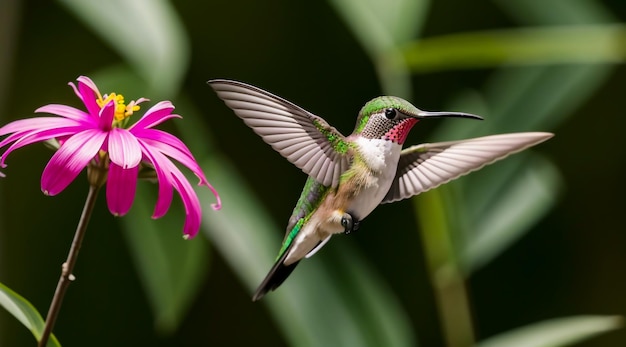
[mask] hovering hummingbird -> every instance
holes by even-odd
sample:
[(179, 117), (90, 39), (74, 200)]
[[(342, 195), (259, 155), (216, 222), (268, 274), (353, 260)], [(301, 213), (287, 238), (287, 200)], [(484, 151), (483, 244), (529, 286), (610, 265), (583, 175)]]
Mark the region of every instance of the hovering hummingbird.
[(333, 234), (349, 233), (358, 229), (359, 223), (379, 205), (405, 199), (431, 189), (509, 155), (550, 139), (554, 134), (542, 132), (511, 133), (457, 141), (421, 144), (401, 149), (411, 128), (421, 119), (451, 117), (483, 119), (476, 115), (458, 112), (434, 112), (422, 111), (403, 99), (391, 96), (380, 96), (366, 103), (360, 110), (353, 133), (348, 136), (343, 135), (323, 119), (284, 99), (261, 89), (238, 81), (215, 79), (208, 82), (222, 100), (256, 133), (273, 148), (308, 175), (305, 185), (289, 220), (284, 239), (275, 263), (254, 294), (252, 300), (256, 301), (282, 284), (302, 259), (310, 257), (326, 244)]

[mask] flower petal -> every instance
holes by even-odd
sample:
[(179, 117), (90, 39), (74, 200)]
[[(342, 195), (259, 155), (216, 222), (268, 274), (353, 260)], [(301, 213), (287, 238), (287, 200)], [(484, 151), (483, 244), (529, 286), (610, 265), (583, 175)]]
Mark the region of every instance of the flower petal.
[(133, 168), (139, 165), (142, 155), (141, 149), (137, 138), (126, 129), (114, 128), (109, 132), (108, 145), (108, 150), (111, 161), (125, 169)]
[(111, 163), (109, 169), (106, 187), (106, 196), (108, 208), (113, 215), (118, 216), (124, 216), (130, 209), (134, 200), (136, 192), (137, 179), (139, 167), (135, 166), (129, 169), (125, 169), (115, 163)]
[(115, 102), (111, 99), (107, 104), (102, 107), (97, 114), (99, 115), (98, 124), (98, 128), (99, 128), (105, 131), (110, 131), (112, 128), (112, 124), (114, 119), (115, 111)]
[(142, 129), (134, 132), (135, 136), (144, 140), (152, 147), (172, 158), (180, 162), (194, 172), (200, 179), (201, 183), (205, 183), (206, 179), (202, 171), (197, 162), (188, 148), (182, 141), (175, 136), (164, 131), (156, 129)]
[(178, 138), (166, 132), (156, 129), (143, 129), (135, 131), (135, 135), (153, 150), (158, 151), (180, 162), (192, 171), (199, 179), (199, 185), (203, 185), (209, 188), (214, 195), (217, 201), (211, 205), (213, 209), (217, 210), (221, 209), (221, 199), (217, 191), (207, 180), (202, 170), (186, 145)]
[[(0, 128), (0, 136), (12, 133), (23, 133), (35, 130), (45, 130), (71, 126), (82, 126), (82, 124), (73, 120), (69, 119), (54, 117), (35, 117), (37, 118), (32, 118), (17, 120), (9, 123)], [(6, 143), (6, 139), (1, 142)]]
[[(150, 151), (153, 156), (155, 168), (158, 167), (163, 170), (166, 174), (163, 178), (179, 192), (185, 209), (186, 215), (185, 223), (183, 227), (183, 233), (186, 238), (193, 238), (198, 232), (201, 220), (201, 206), (198, 198), (193, 188), (181, 171), (168, 158), (158, 151)], [(159, 181), (159, 185), (165, 182)]]
[(88, 164), (96, 155), (106, 138), (107, 133), (94, 129), (89, 129), (74, 135), (67, 139), (52, 157), (42, 173), (41, 186), (42, 191), (47, 195), (55, 195), (64, 190)]
[(183, 233), (186, 238), (192, 238), (196, 236), (199, 230), (201, 222), (201, 206), (198, 198), (190, 183), (182, 173), (175, 165), (171, 164), (171, 173), (173, 177), (173, 182), (174, 187), (179, 193), (185, 208), (186, 216), (185, 222), (183, 228)]
[(87, 113), (81, 110), (65, 105), (54, 104), (50, 104), (41, 107), (35, 110), (35, 113), (48, 113), (58, 115), (66, 118), (93, 125), (95, 127), (97, 123), (96, 119), (92, 117)]
[[(90, 116), (96, 120), (98, 113), (99, 115), (100, 108), (97, 103), (97, 100), (101, 99), (101, 94), (98, 89), (94, 82), (89, 78), (85, 76), (80, 76), (77, 78), (78, 84), (77, 94), (84, 104)], [(70, 84), (75, 90), (76, 91), (72, 84)]]
[(174, 109), (173, 104), (169, 101), (161, 101), (146, 111), (143, 117), (131, 126), (128, 130), (137, 129), (143, 129), (152, 127), (157, 125), (169, 119), (174, 118), (181, 118), (180, 116), (175, 114), (170, 114)]
[[(20, 132), (12, 135), (7, 138), (8, 142), (15, 141), (0, 157), (0, 166), (5, 168), (5, 161), (8, 155), (13, 151), (25, 146), (36, 142), (45, 141), (54, 138), (64, 137), (69, 135), (73, 135), (85, 129), (81, 126), (77, 126), (73, 127), (65, 127), (50, 129), (38, 130), (34, 130), (30, 132)], [(0, 148), (5, 145), (4, 141), (0, 143)]]
[(154, 151), (139, 138), (139, 142), (142, 148), (142, 152), (148, 160), (153, 166), (156, 172), (159, 189), (158, 196), (152, 218), (160, 218), (167, 212), (171, 204), (173, 197), (173, 187), (171, 183), (171, 178), (169, 172), (164, 172), (163, 167), (167, 164), (162, 164), (162, 162), (168, 160), (164, 155), (157, 151)]

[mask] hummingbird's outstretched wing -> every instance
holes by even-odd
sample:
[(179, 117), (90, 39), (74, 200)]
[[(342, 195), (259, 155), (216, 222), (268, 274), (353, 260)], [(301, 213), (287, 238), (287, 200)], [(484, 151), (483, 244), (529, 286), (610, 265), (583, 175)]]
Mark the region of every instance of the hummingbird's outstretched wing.
[(222, 100), (251, 128), (278, 152), (307, 174), (327, 186), (336, 186), (342, 173), (348, 168), (349, 159), (346, 154), (350, 147), (343, 135), (323, 119), (284, 99), (261, 89), (238, 81), (215, 79), (208, 82)]
[(554, 134), (542, 132), (523, 132), (488, 136), (458, 141), (444, 142), (412, 146), (403, 150), (399, 161), (395, 179), (389, 191), (381, 203), (388, 203), (408, 198), (439, 186), (461, 176), (476, 170), (482, 167), (551, 138)]

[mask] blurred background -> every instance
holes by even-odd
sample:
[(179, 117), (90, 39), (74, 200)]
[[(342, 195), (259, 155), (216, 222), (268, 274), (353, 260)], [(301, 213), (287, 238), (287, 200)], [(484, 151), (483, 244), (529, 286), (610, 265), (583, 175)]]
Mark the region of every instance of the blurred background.
[[(625, 115), (626, 2), (615, 0), (430, 1), (334, 0), (312, 2), (272, 1), (160, 1), (1, 0), (0, 5), (0, 118), (3, 123), (32, 116), (35, 109), (50, 102), (82, 107), (67, 83), (82, 75), (90, 76), (104, 93), (121, 92), (128, 99), (172, 100), (184, 119), (167, 122), (162, 128), (177, 133), (190, 147), (223, 199), (224, 209), (215, 212), (209, 207), (215, 200), (207, 190), (198, 190), (205, 207), (202, 234), (190, 241), (182, 241), (182, 208), (179, 200), (162, 220), (150, 220), (157, 187), (144, 181), (130, 214), (119, 219), (109, 215), (102, 193), (80, 254), (75, 274), (54, 331), (64, 346), (223, 346), (251, 344), (265, 346), (499, 346), (624, 346), (626, 339), (619, 317), (626, 314), (626, 230), (624, 221), (626, 152)], [(251, 294), (271, 266), (306, 176), (265, 144), (217, 98), (205, 81), (215, 78), (238, 79), (275, 93), (322, 117), (346, 135), (352, 131), (358, 110), (368, 100), (382, 94), (400, 95), (423, 109), (473, 112), (484, 116), (484, 122), (454, 120), (421, 122), (409, 136), (407, 144), (519, 131), (551, 131), (557, 135), (550, 141), (413, 199), (381, 206), (364, 221), (359, 232), (336, 237), (316, 256), (301, 263), (287, 282), (260, 302), (251, 303)], [(84, 173), (58, 197), (45, 197), (39, 187), (40, 174), (53, 153), (42, 145), (32, 145), (10, 155), (0, 186), (0, 281), (29, 300), (45, 316), (87, 192)], [(5, 311), (0, 309), (0, 346), (34, 346), (32, 334)]]

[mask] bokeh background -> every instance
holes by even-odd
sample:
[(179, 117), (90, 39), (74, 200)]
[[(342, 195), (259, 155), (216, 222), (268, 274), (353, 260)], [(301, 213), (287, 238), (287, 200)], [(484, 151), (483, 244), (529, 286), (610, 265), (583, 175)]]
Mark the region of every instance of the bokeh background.
[[(109, 215), (102, 195), (85, 240), (72, 283), (54, 331), (64, 346), (238, 346), (471, 346), (510, 346), (536, 338), (544, 343), (527, 346), (624, 346), (626, 336), (617, 317), (626, 314), (625, 138), (626, 76), (626, 3), (618, 0), (368, 1), (155, 1), (1, 0), (0, 5), (0, 118), (3, 122), (33, 116), (33, 110), (49, 102), (81, 106), (67, 84), (81, 74), (92, 77), (104, 92), (117, 91), (129, 98), (172, 99), (183, 118), (163, 126), (187, 141), (225, 203), (222, 211), (211, 211), (212, 195), (200, 190), (205, 207), (202, 233), (192, 241), (183, 241), (180, 202), (163, 220), (150, 220), (157, 187), (143, 183), (130, 214), (119, 219)], [(283, 287), (254, 304), (250, 295), (270, 267), (305, 175), (268, 147), (219, 100), (205, 82), (213, 78), (237, 79), (264, 88), (321, 116), (347, 135), (362, 104), (381, 93), (403, 96), (424, 109), (474, 112), (485, 116), (483, 123), (460, 120), (421, 122), (408, 138), (407, 144), (516, 131), (553, 131), (557, 136), (542, 145), (414, 199), (380, 207), (364, 221), (358, 233), (336, 237), (318, 255), (302, 263)], [(44, 197), (39, 188), (40, 175), (52, 151), (39, 144), (14, 152), (0, 182), (0, 281), (27, 298), (45, 316), (88, 189), (83, 174), (60, 196)], [(31, 333), (0, 309), (0, 346), (34, 346)]]

